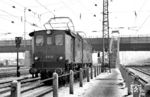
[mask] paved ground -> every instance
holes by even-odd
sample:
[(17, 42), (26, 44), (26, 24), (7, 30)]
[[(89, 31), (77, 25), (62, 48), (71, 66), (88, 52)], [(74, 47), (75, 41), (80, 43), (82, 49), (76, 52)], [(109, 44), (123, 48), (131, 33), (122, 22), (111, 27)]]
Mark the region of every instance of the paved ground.
[[(124, 85), (122, 77), (120, 71), (117, 69), (113, 69), (111, 73), (103, 73), (98, 76), (95, 78), (91, 80), (89, 81), (91, 82), (84, 82), (84, 86), (83, 87), (79, 87), (79, 85), (77, 82), (74, 86), (74, 94), (69, 94), (69, 88), (67, 86), (60, 89), (59, 90), (59, 97), (127, 97), (125, 96), (127, 93), (127, 88), (125, 88), (125, 85)], [(50, 95), (46, 95), (43, 97), (52, 97), (52, 94), (48, 94)]]
[(126, 95), (127, 93), (125, 87), (123, 83), (123, 80), (121, 75), (118, 69), (114, 69), (113, 68), (112, 73), (109, 73), (105, 76), (101, 76), (101, 75), (96, 78), (95, 81), (97, 81), (97, 85), (96, 83), (94, 87), (92, 90), (90, 90), (83, 95), (83, 97), (122, 97)]

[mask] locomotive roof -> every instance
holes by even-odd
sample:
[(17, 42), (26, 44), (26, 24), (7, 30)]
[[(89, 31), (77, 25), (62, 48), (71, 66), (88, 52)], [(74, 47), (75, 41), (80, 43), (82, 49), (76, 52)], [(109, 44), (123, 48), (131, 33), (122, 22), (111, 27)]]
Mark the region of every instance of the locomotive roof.
[[(53, 32), (56, 31), (64, 31), (65, 33), (74, 37), (77, 35), (69, 30), (49, 30)], [(36, 33), (44, 31), (49, 31), (47, 30), (37, 30), (39, 31), (34, 31), (30, 33), (29, 32), (29, 36), (32, 36), (30, 37), (34, 36), (34, 33)]]

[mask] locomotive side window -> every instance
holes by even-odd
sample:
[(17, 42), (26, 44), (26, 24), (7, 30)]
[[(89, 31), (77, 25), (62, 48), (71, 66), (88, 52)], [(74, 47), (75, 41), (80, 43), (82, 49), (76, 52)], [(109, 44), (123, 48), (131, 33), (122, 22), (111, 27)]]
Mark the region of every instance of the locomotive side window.
[(48, 45), (52, 45), (52, 37), (47, 37), (47, 43)]
[(63, 35), (56, 35), (55, 38), (55, 45), (63, 45)]
[(41, 35), (37, 35), (36, 38), (36, 46), (43, 46), (44, 41), (44, 37)]

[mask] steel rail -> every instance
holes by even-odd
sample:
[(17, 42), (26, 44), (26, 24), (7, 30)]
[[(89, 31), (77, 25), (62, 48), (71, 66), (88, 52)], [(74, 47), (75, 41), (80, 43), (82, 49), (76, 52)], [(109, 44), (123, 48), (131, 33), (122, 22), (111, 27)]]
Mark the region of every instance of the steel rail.
[(137, 69), (139, 68), (131, 67), (133, 69), (145, 74), (149, 76), (150, 76), (150, 73), (147, 72), (143, 70)]

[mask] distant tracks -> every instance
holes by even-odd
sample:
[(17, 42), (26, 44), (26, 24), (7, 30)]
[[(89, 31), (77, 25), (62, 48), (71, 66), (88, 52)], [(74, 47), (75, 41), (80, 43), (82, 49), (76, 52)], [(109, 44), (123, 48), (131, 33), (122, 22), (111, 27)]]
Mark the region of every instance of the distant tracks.
[(149, 76), (150, 76), (150, 72), (147, 71), (150, 70), (150, 68), (141, 68), (143, 67), (137, 68), (139, 67), (135, 68), (137, 67), (132, 67), (132, 69), (136, 70)]

